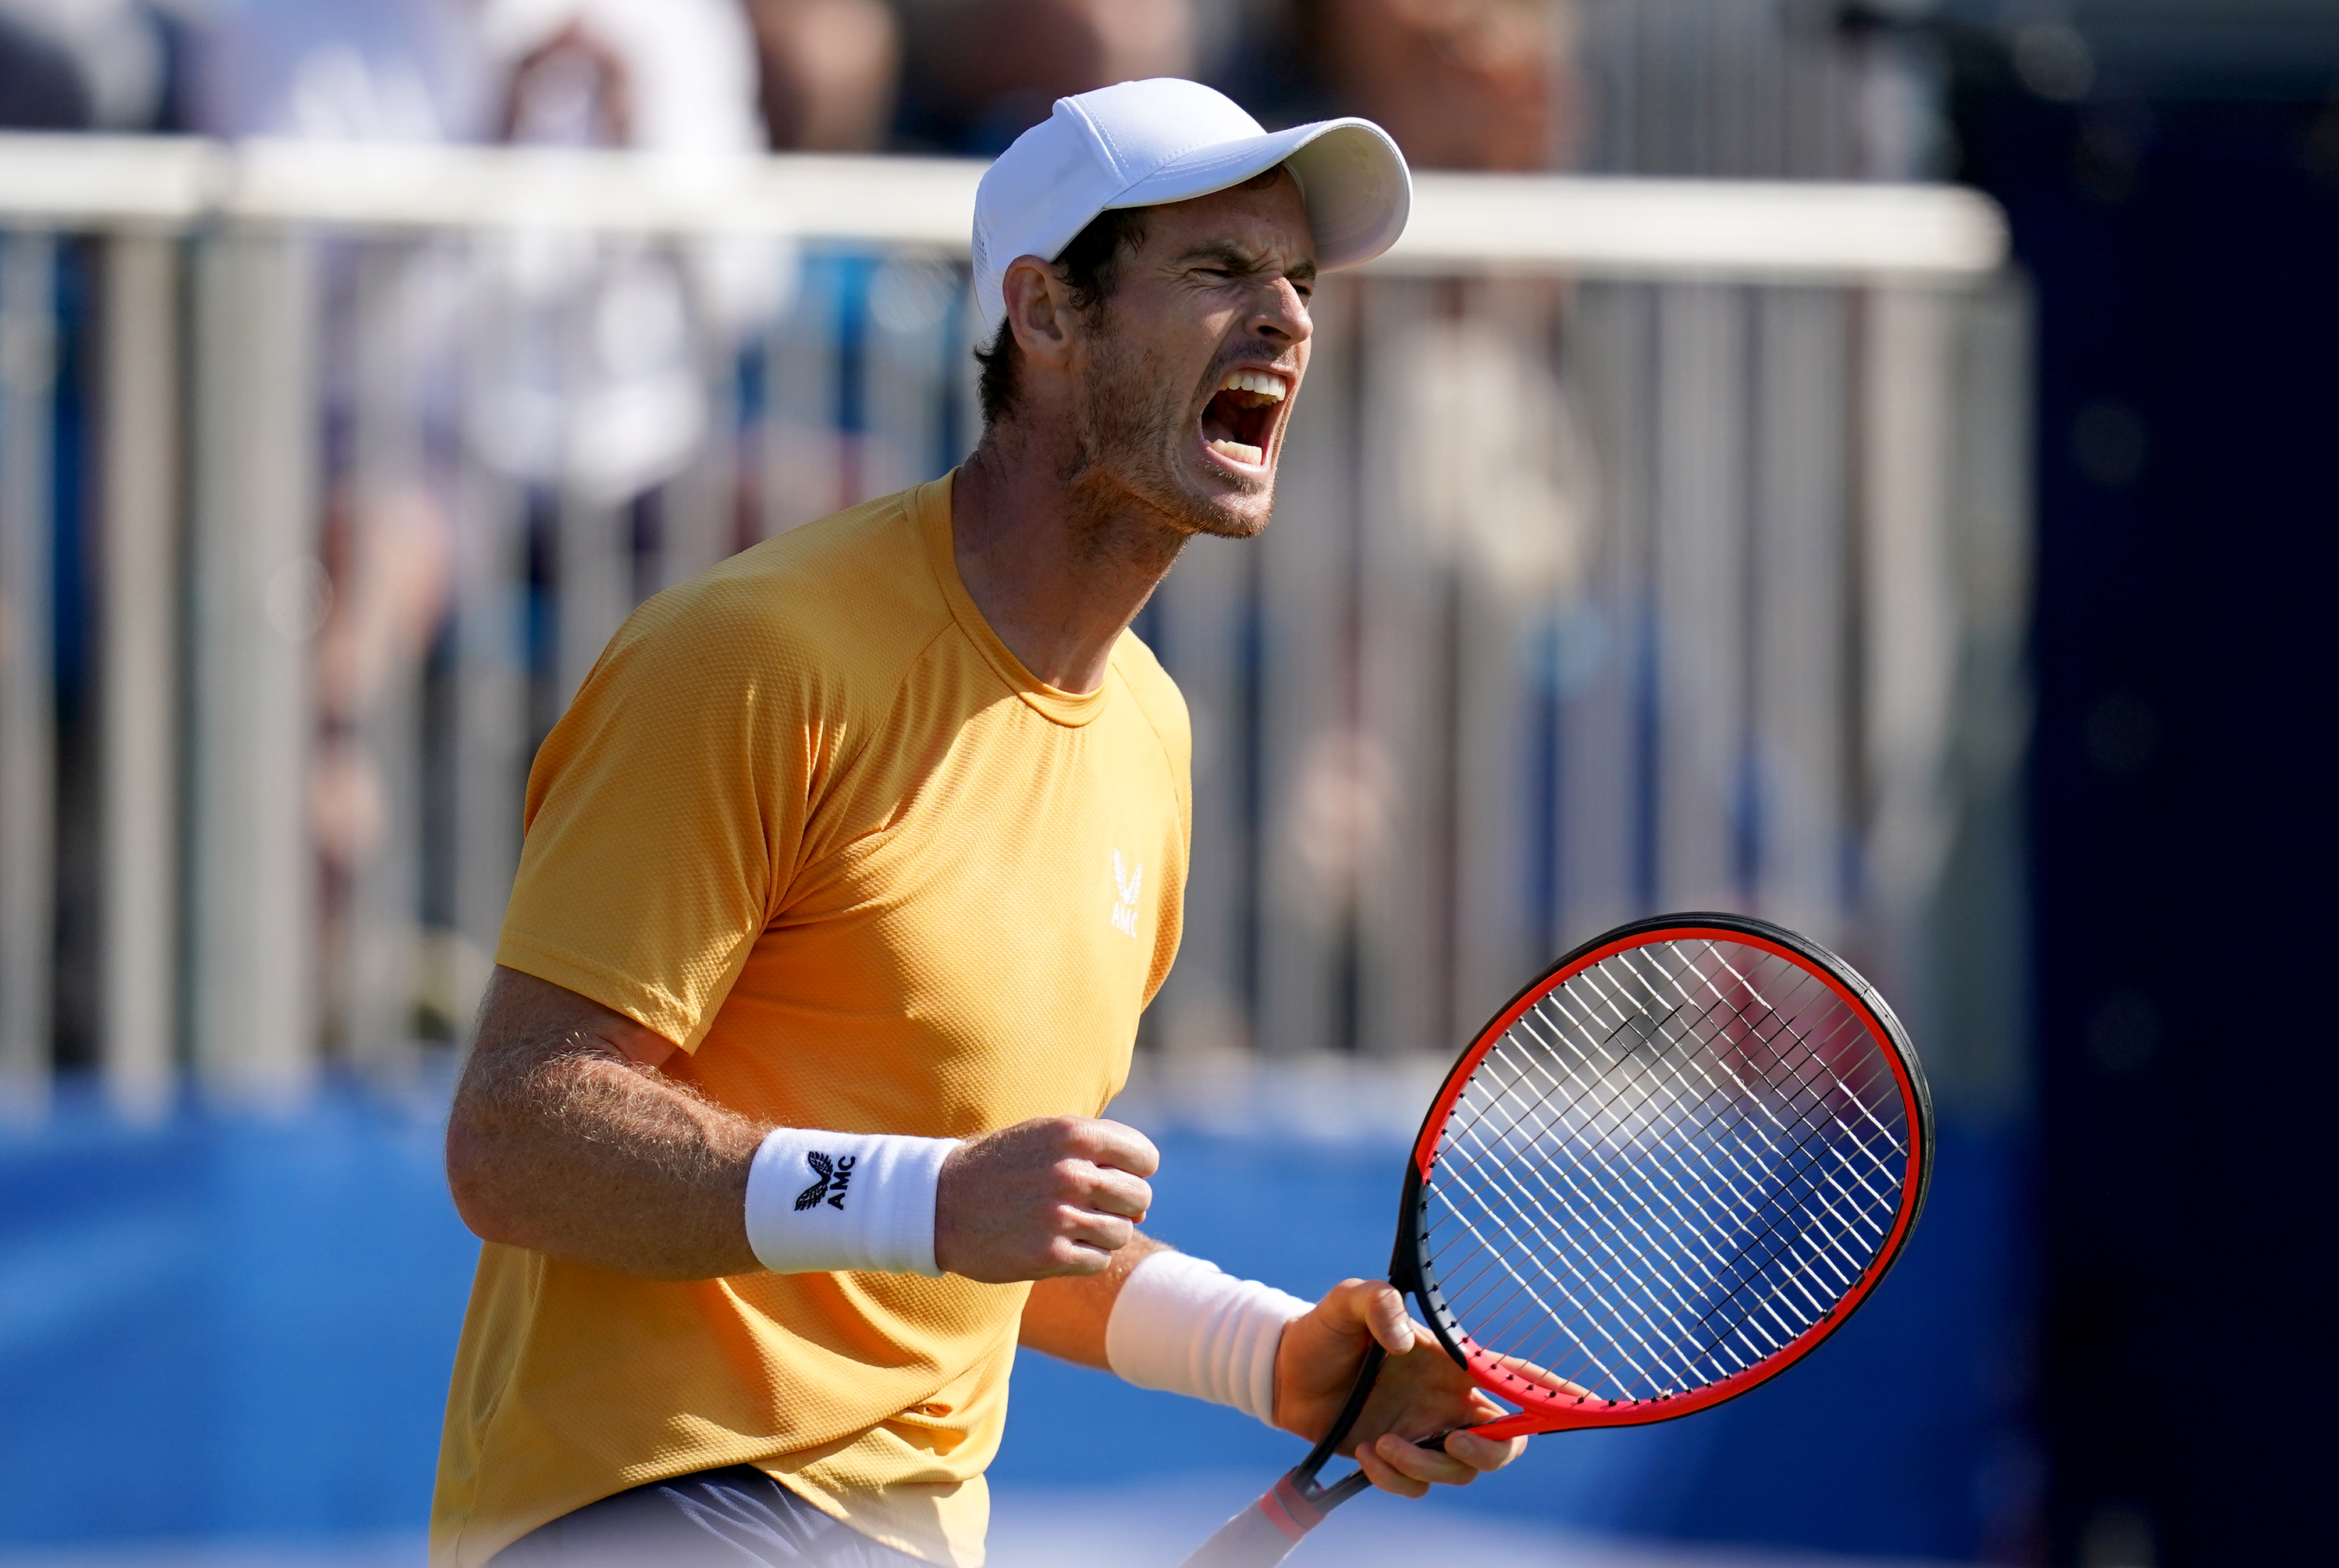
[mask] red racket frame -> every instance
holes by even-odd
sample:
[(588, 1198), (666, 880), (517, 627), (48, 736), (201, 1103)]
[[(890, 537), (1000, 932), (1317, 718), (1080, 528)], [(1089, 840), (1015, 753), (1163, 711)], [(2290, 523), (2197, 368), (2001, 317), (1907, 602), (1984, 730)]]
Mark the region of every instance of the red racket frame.
[[(1895, 1261), (1923, 1206), (1934, 1149), (1929, 1090), (1905, 1031), (1880, 995), (1835, 954), (1791, 932), (1751, 917), (1698, 912), (1659, 917), (1613, 931), (1564, 959), (1514, 998), (1451, 1069), (1416, 1141), (1406, 1181), (1392, 1282), (1415, 1295), (1446, 1351), (1490, 1393), (1521, 1410), (1472, 1430), (1494, 1439), (1586, 1427), (1644, 1424), (1693, 1414), (1741, 1395), (1792, 1365), (1834, 1330), (1862, 1303)], [(1623, 951), (1683, 939), (1721, 941), (1756, 948), (1815, 971), (1883, 1044), (1902, 1096), (1910, 1144), (1900, 1206), (1891, 1230), (1863, 1274), (1836, 1304), (1792, 1341), (1751, 1366), (1683, 1395), (1611, 1402), (1549, 1389), (1501, 1368), (1501, 1357), (1454, 1328), (1419, 1264), (1423, 1186), (1430, 1178), (1447, 1120), (1478, 1064), (1530, 1008), (1580, 972)]]
[[(1495, 1438), (1597, 1426), (1643, 1424), (1691, 1414), (1740, 1395), (1791, 1366), (1846, 1320), (1893, 1264), (1921, 1210), (1929, 1180), (1934, 1141), (1930, 1094), (1907, 1035), (1880, 996), (1835, 954), (1788, 931), (1748, 916), (1699, 912), (1660, 916), (1614, 929), (1568, 954), (1516, 995), (1457, 1060), (1429, 1109), (1407, 1165), (1388, 1279), (1416, 1298), (1441, 1346), (1477, 1384), (1521, 1410), (1471, 1430)], [(1884, 1244), (1850, 1291), (1804, 1332), (1755, 1365), (1687, 1395), (1608, 1402), (1535, 1385), (1499, 1367), (1499, 1357), (1463, 1335), (1422, 1268), (1424, 1193), (1446, 1123), (1475, 1068), (1530, 1007), (1586, 968), (1625, 950), (1678, 937), (1702, 937), (1752, 946), (1816, 971), (1885, 1046), (1902, 1094), (1910, 1134), (1909, 1162), (1899, 1211)], [(1185, 1568), (1263, 1568), (1280, 1563), (1294, 1544), (1334, 1509), (1368, 1486), (1361, 1469), (1327, 1486), (1318, 1480), (1321, 1469), (1351, 1430), (1373, 1390), (1385, 1354), (1378, 1343), (1369, 1343), (1343, 1409), (1304, 1460), (1188, 1558)], [(1442, 1445), (1441, 1435), (1419, 1440), (1426, 1448)]]

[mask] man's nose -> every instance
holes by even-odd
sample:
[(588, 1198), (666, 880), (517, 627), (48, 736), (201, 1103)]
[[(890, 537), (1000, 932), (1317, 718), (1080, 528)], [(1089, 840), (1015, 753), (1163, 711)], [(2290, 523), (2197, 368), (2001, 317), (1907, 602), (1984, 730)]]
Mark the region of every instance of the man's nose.
[(1312, 323), (1307, 301), (1288, 280), (1277, 279), (1249, 321), (1250, 330), (1264, 339), (1293, 346), (1305, 341), (1312, 335)]

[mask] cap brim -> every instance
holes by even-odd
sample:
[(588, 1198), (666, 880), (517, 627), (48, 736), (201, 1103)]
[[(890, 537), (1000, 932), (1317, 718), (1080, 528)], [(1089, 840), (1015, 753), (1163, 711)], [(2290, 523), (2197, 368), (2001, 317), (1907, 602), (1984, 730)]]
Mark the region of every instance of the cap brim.
[(1411, 180), (1402, 153), (1386, 132), (1367, 120), (1349, 118), (1318, 123), (1211, 145), (1174, 160), (1128, 189), (1109, 205), (1115, 208), (1157, 205), (1189, 200), (1236, 185), (1277, 165), (1288, 163), (1302, 190), (1320, 271), (1359, 265), (1385, 252), (1402, 233), (1410, 211)]

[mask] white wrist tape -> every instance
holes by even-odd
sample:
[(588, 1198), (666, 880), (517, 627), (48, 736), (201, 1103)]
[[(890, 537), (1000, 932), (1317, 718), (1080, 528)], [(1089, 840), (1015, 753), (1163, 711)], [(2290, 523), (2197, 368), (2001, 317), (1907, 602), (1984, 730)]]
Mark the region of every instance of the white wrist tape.
[(1265, 1422), (1272, 1422), (1276, 1356), (1284, 1326), (1310, 1310), (1310, 1304), (1266, 1284), (1228, 1277), (1212, 1263), (1165, 1250), (1142, 1259), (1124, 1280), (1107, 1325), (1106, 1346), (1109, 1365), (1119, 1376), (1138, 1386), (1175, 1392), (1232, 1406)]
[(752, 1250), (765, 1267), (778, 1274), (858, 1270), (939, 1276), (935, 1257), (936, 1206), (941, 1166), (959, 1140), (780, 1128), (766, 1135), (752, 1160), (745, 1198), (745, 1228)]

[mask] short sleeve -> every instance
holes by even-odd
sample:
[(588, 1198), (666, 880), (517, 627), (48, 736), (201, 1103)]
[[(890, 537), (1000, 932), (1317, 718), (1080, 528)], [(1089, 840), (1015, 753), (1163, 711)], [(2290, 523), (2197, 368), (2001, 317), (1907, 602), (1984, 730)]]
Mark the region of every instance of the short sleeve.
[(499, 963), (561, 986), (629, 1016), (687, 1050), (696, 1050), (783, 893), (803, 833), (816, 718), (809, 710), (814, 682), (793, 661), (767, 622), (688, 587), (646, 604), (619, 633), (539, 752), (528, 781), (526, 840), (497, 955)]

